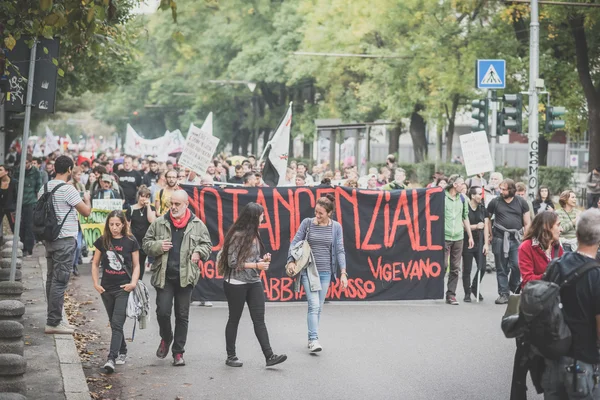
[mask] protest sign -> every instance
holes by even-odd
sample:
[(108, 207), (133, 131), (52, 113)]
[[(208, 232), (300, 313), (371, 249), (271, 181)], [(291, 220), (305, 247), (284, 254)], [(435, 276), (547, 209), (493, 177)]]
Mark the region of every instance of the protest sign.
[(92, 209), (91, 213), (87, 218), (79, 214), (79, 220), (82, 231), (83, 239), (87, 245), (88, 249), (91, 251), (95, 249), (93, 245), (98, 238), (102, 236), (104, 229), (107, 216), (112, 211), (106, 210)]
[(472, 176), (481, 173), (492, 171), (494, 170), (493, 162), (489, 148), (489, 144), (487, 139), (487, 135), (485, 131), (472, 132), (474, 133), (460, 135), (460, 140), (466, 172), (468, 176)]
[(92, 199), (92, 205), (93, 209), (110, 211), (117, 210), (123, 210), (123, 201), (119, 199)]
[(220, 140), (212, 135), (209, 131), (202, 128), (198, 128), (191, 123), (188, 133), (183, 151), (179, 160), (179, 164), (190, 169), (198, 174), (198, 175), (203, 176), (206, 172), (213, 159), (213, 156)]
[(294, 293), (293, 282), (284, 271), (290, 244), (303, 218), (313, 217), (316, 200), (330, 192), (335, 198), (335, 219), (342, 225), (349, 285), (345, 291), (338, 280), (332, 283), (327, 298), (338, 300), (376, 300), (441, 299), (444, 293), (444, 195), (441, 188), (394, 191), (358, 190), (344, 187), (309, 188), (305, 187), (253, 188), (221, 188), (181, 185), (190, 196), (190, 209), (206, 223), (211, 236), (214, 250), (209, 260), (199, 263), (201, 278), (193, 293), (193, 299), (225, 300), (222, 281), (215, 264), (216, 255), (223, 245), (225, 234), (246, 203), (255, 202), (263, 206), (265, 211), (264, 221), (259, 227), (266, 253), (272, 253), (272, 261), (268, 272), (260, 272), (268, 301), (291, 301), (303, 299), (304, 292)]

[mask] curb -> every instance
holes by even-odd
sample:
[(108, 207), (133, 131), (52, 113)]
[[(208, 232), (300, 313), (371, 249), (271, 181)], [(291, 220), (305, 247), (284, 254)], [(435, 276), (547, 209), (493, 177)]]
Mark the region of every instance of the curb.
[[(66, 400), (90, 400), (91, 397), (79, 355), (72, 335), (54, 335), (56, 351), (58, 355)], [(39, 257), (38, 262), (42, 271), (42, 282), (44, 288), (46, 284), (47, 268), (45, 257)], [(66, 317), (63, 309), (63, 315), (66, 321)]]

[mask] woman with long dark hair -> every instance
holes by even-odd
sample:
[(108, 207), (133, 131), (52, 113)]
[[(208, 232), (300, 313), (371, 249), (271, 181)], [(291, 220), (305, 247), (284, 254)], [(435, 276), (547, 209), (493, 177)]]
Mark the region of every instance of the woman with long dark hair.
[(307, 322), (308, 326), (308, 348), (310, 352), (318, 352), (323, 350), (319, 342), (318, 332), (320, 317), (327, 292), (332, 280), (340, 277), (342, 288), (346, 288), (348, 284), (342, 229), (340, 224), (331, 218), (334, 211), (335, 198), (330, 193), (324, 197), (319, 198), (315, 207), (315, 218), (304, 218), (290, 246), (290, 250), (288, 254), (288, 268), (290, 275), (296, 266), (291, 250), (299, 241), (306, 240), (310, 246), (316, 266), (317, 267), (305, 269), (297, 276), (304, 288), (308, 304)]
[[(136, 288), (140, 272), (139, 255), (139, 246), (134, 236), (130, 234), (126, 218), (121, 210), (111, 211), (107, 217), (103, 234), (94, 244), (96, 249), (92, 263), (92, 275), (94, 287), (100, 294), (109, 317), (110, 325), (112, 333), (110, 347), (107, 361), (104, 365), (104, 369), (110, 373), (115, 372), (115, 364), (125, 364), (127, 349), (123, 331), (126, 315), (129, 293)], [(103, 271), (101, 283), (98, 283), (100, 266)]]
[[(156, 218), (156, 211), (151, 201), (151, 192), (145, 185), (141, 185), (138, 190), (137, 195), (137, 203), (128, 207), (125, 214), (126, 218), (130, 225), (131, 232), (136, 239), (138, 243), (142, 243), (144, 237), (150, 225)], [(147, 255), (146, 255), (141, 248), (139, 252), (140, 274), (139, 280), (143, 279)]]
[(544, 211), (554, 211), (555, 209), (554, 203), (552, 202), (550, 193), (548, 187), (542, 185), (539, 189), (535, 200), (532, 202), (533, 206), (534, 216)]
[(240, 367), (244, 364), (238, 358), (236, 352), (236, 341), (239, 322), (244, 308), (244, 304), (247, 303), (256, 336), (261, 346), (268, 367), (284, 362), (287, 358), (286, 354), (278, 355), (274, 354), (271, 348), (268, 333), (264, 319), (265, 311), (265, 301), (263, 284), (260, 278), (260, 272), (268, 270), (271, 258), (269, 253), (261, 255), (264, 251), (264, 246), (260, 237), (259, 228), (264, 215), (263, 207), (255, 203), (249, 203), (242, 209), (238, 218), (230, 228), (225, 236), (224, 244), (217, 262), (218, 269), (224, 276), (224, 291), (228, 302), (229, 316), (225, 331), (227, 358), (225, 364), (232, 367)]
[[(522, 279), (521, 287), (525, 286), (529, 281), (541, 279), (551, 260), (563, 256), (563, 250), (560, 243), (561, 222), (556, 212), (550, 211), (543, 211), (534, 217), (533, 221), (525, 234), (524, 239), (518, 250), (519, 267)], [(516, 341), (516, 351), (514, 361), (510, 399), (527, 399), (527, 393), (526, 385), (528, 368), (524, 367), (523, 357), (531, 351), (528, 343), (520, 336)]]

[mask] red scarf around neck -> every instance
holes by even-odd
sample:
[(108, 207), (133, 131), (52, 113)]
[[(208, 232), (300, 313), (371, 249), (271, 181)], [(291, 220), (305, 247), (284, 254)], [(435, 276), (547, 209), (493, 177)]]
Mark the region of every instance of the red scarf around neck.
[(173, 215), (171, 211), (170, 212), (170, 217), (172, 221), (175, 228), (180, 229), (186, 226), (189, 221), (191, 217), (191, 213), (188, 207), (185, 214), (181, 219), (177, 220)]

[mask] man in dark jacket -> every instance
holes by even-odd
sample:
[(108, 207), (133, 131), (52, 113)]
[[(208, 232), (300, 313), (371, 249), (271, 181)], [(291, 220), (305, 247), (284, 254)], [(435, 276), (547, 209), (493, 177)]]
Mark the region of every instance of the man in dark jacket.
[[(33, 158), (32, 154), (28, 154), (26, 160), (26, 166), (24, 182), (23, 203), (21, 217), (20, 238), (23, 244), (23, 256), (31, 255), (35, 244), (35, 238), (33, 232), (33, 210), (37, 200), (37, 194), (42, 186), (42, 183), (40, 171), (32, 165)], [(17, 175), (16, 180), (20, 179)], [(17, 168), (17, 174), (19, 171)]]
[[(571, 285), (567, 285), (561, 288), (560, 295), (565, 320), (571, 331), (572, 337), (572, 343), (568, 355), (557, 360), (546, 360), (546, 366), (542, 380), (545, 400), (590, 399), (588, 400), (600, 399), (600, 387), (597, 382), (600, 378), (598, 367), (600, 363), (600, 263), (597, 267), (583, 273), (581, 277)], [(589, 209), (580, 215), (577, 227), (578, 251), (565, 253), (556, 264), (550, 267), (546, 273), (553, 275), (553, 271), (558, 271), (562, 279), (583, 265), (595, 261), (600, 241), (600, 209)]]

